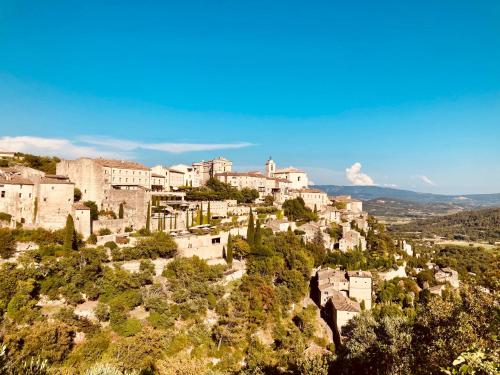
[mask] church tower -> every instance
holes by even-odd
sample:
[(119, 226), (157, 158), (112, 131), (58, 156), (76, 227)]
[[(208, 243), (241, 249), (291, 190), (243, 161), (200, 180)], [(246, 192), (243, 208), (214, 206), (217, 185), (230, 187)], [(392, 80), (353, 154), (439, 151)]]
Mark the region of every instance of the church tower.
[(266, 176), (269, 177), (273, 177), (276, 170), (276, 164), (272, 159), (270, 156), (268, 160), (266, 163)]

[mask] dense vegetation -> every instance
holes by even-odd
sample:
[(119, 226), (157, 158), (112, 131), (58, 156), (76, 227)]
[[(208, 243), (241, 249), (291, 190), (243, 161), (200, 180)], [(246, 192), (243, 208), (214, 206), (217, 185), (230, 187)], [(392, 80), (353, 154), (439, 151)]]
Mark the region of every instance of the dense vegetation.
[(0, 160), (0, 167), (7, 167), (16, 165), (20, 165), (36, 169), (44, 172), (48, 174), (56, 174), (56, 164), (61, 160), (56, 157), (38, 156), (29, 154), (21, 153), (16, 153), (15, 158), (11, 159), (4, 159)]
[(196, 188), (188, 187), (184, 187), (180, 190), (186, 191), (186, 200), (216, 201), (221, 200), (232, 199), (237, 200), (238, 203), (251, 203), (260, 196), (256, 189), (244, 188), (240, 190), (214, 178), (210, 178), (204, 186)]
[(434, 236), (444, 237), (448, 239), (475, 241), (496, 241), (500, 240), (500, 208), (461, 212), (456, 214), (415, 221), (404, 225), (395, 225), (391, 227), (392, 231), (406, 233), (418, 233), (421, 238), (426, 238)]
[(334, 374), (442, 374), (446, 368), (449, 374), (497, 374), (499, 370), (497, 336), (499, 325), (499, 308), (494, 296), (466, 286), (459, 291), (449, 291), (442, 297), (430, 296), (427, 291), (420, 292), (420, 298), (414, 301), (415, 293), (411, 286), (405, 291), (404, 287), (394, 294), (394, 285), (404, 285), (404, 279), (391, 284), (391, 291), (384, 294), (386, 287), (381, 291), (383, 295), (404, 296), (396, 301), (379, 300), (379, 304), (373, 310), (364, 312), (350, 321), (343, 332), (346, 338), (345, 342), (332, 366)]

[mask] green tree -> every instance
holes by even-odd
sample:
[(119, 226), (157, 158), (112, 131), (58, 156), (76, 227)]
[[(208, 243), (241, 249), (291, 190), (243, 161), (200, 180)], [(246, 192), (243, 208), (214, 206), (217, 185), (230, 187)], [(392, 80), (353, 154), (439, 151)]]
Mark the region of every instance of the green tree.
[(150, 210), (150, 203), (148, 202), (147, 208), (146, 225), (146, 231), (149, 232), (150, 232), (151, 213)]
[(121, 219), (125, 218), (124, 217), (124, 207), (123, 203), (120, 203), (119, 208), (118, 218)]
[(253, 245), (254, 241), (255, 228), (254, 227), (254, 218), (253, 213), (251, 208), (250, 210), (248, 222), (247, 233), (247, 242), (251, 245)]
[(229, 265), (232, 265), (233, 259), (233, 242), (231, 234), (229, 234), (228, 239), (226, 254), (226, 260)]
[(90, 208), (90, 216), (92, 221), (97, 220), (98, 220), (98, 213), (99, 211), (96, 202), (92, 201), (86, 201), (82, 203), (89, 208)]
[(68, 214), (66, 222), (65, 230), (64, 245), (63, 245), (65, 250), (78, 250), (78, 239), (74, 224), (73, 217), (69, 214)]
[(199, 211), (199, 225), (202, 225), (203, 223), (203, 204), (201, 201)]
[(262, 237), (260, 220), (258, 219), (257, 218), (256, 223), (254, 237), (254, 246), (257, 247), (261, 246), (262, 244)]
[(211, 222), (211, 205), (209, 200), (207, 210), (207, 223), (210, 224)]
[(78, 202), (80, 201), (82, 197), (82, 193), (80, 189), (75, 187), (74, 190), (74, 202)]
[(3, 259), (7, 259), (14, 255), (16, 248), (16, 242), (13, 236), (11, 231), (7, 229), (0, 229), (0, 255)]

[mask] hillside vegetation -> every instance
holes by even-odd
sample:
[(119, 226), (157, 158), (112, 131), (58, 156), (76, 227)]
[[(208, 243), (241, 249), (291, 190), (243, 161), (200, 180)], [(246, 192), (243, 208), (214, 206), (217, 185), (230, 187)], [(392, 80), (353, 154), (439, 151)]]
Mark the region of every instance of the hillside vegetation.
[(36, 169), (44, 172), (48, 174), (56, 174), (56, 164), (61, 160), (57, 157), (43, 156), (31, 155), (33, 154), (16, 153), (14, 159), (0, 159), (0, 167), (11, 167), (16, 165), (20, 165)]
[(411, 232), (418, 233), (422, 238), (436, 236), (444, 237), (448, 239), (475, 241), (481, 240), (486, 241), (500, 241), (500, 208), (494, 209), (490, 209), (471, 211), (467, 211), (445, 216), (413, 221), (413, 222), (405, 224), (392, 226), (391, 230), (397, 232)]

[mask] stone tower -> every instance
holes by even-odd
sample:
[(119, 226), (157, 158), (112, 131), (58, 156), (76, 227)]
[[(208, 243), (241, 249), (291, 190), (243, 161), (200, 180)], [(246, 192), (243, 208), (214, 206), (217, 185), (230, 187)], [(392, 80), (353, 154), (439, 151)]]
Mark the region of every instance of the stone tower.
[(270, 156), (268, 160), (266, 163), (266, 176), (269, 177), (273, 177), (276, 170), (276, 164), (272, 159)]

